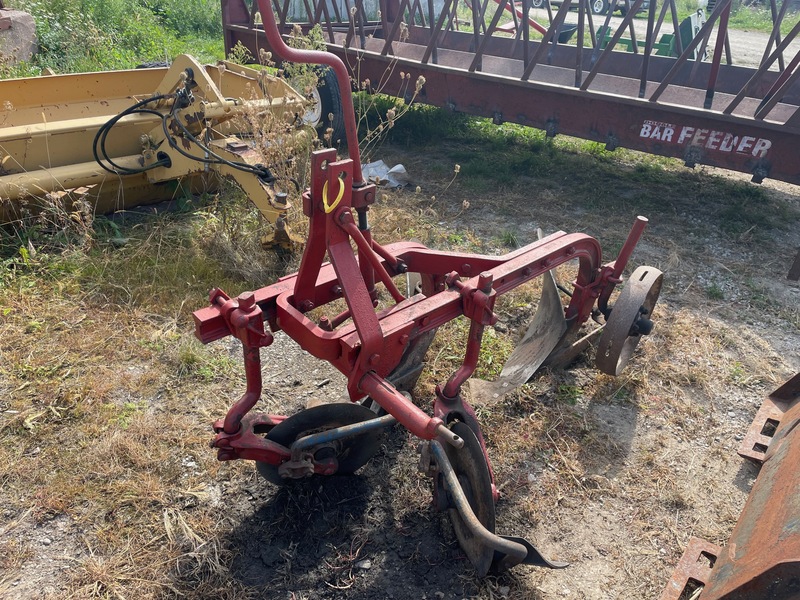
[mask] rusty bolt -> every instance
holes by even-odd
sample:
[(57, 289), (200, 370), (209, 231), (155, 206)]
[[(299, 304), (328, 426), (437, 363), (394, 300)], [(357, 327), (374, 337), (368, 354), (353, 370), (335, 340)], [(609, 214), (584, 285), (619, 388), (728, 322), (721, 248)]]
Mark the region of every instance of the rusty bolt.
[(306, 300), (301, 303), (300, 308), (301, 312), (307, 312), (313, 309), (314, 307), (314, 303), (310, 300)]
[(471, 265), (468, 263), (466, 263), (461, 266), (461, 271), (465, 274), (470, 274), (472, 269)]
[(399, 339), (399, 343), (404, 346), (408, 343), (409, 339), (409, 335), (405, 334), (402, 334)]
[(247, 311), (251, 310), (255, 305), (255, 297), (253, 292), (244, 292), (237, 297), (237, 301), (240, 309)]
[(566, 255), (568, 256), (572, 256), (574, 255), (576, 251), (574, 247), (571, 246), (566, 249)]
[(374, 366), (378, 364), (381, 358), (379, 354), (375, 353), (370, 356), (369, 361), (370, 366)]
[(492, 273), (488, 271), (485, 271), (480, 274), (478, 281), (478, 287), (481, 291), (488, 294), (491, 290), (493, 279)]
[(523, 278), (524, 277), (529, 277), (533, 272), (532, 268), (530, 267), (525, 267), (522, 271)]
[(342, 295), (343, 291), (342, 287), (340, 285), (336, 284), (331, 287), (331, 293), (332, 295), (337, 297)]

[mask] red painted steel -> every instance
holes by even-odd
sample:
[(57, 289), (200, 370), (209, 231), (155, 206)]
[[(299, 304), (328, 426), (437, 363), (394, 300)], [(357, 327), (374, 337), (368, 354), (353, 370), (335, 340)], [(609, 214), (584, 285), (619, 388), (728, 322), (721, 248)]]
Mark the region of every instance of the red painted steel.
[[(247, 392), (230, 410), (218, 432), (216, 445), (225, 444), (226, 453), (238, 452), (236, 445), (228, 442), (258, 398), (261, 392), (259, 349), (273, 340), (262, 328), (264, 319), (273, 331), (283, 330), (314, 356), (326, 360), (347, 376), (350, 396), (354, 402), (369, 395), (418, 437), (429, 440), (441, 434), (442, 418), (429, 416), (397, 391), (385, 379), (399, 363), (406, 348), (420, 336), (464, 314), (473, 321), (464, 364), (452, 377), (443, 398), (457, 396), (461, 383), (473, 372), (481, 341), (476, 330), (496, 321), (492, 309), (495, 298), (567, 261), (578, 260), (578, 275), (566, 315), (575, 329), (588, 319), (599, 295), (616, 281), (614, 264), (602, 266), (598, 241), (586, 235), (558, 232), (502, 257), (432, 251), (414, 242), (387, 245), (382, 251), (393, 258), (389, 261), (379, 258), (364, 262), (357, 259), (350, 244), (349, 219), (352, 190), (344, 178), (344, 194), (335, 209), (324, 195), (324, 179), (330, 190), (339, 184), (341, 174), (352, 174), (351, 160), (329, 162), (330, 150), (315, 152), (312, 162), (316, 169), (305, 205), (310, 216), (312, 232), (321, 232), (331, 263), (313, 264), (322, 248), (312, 240), (306, 248), (299, 273), (233, 300), (218, 290), (212, 293), (212, 306), (194, 312), (197, 338), (206, 343), (230, 334), (243, 341), (246, 360)], [(374, 309), (372, 295), (362, 273), (364, 265), (381, 272), (375, 279), (381, 281), (409, 270), (444, 282), (444, 289), (430, 296), (416, 295), (381, 310)], [(304, 315), (309, 308), (323, 306), (343, 296), (353, 320), (332, 331)], [(250, 437), (241, 458), (253, 457), (259, 443)], [(264, 440), (260, 456), (277, 451)], [(634, 228), (632, 239), (638, 239), (641, 221)], [(361, 257), (372, 249), (360, 249)]]
[[(589, 46), (580, 34), (576, 46), (558, 43), (559, 28), (569, 8), (565, 1), (543, 38), (528, 19), (515, 18), (513, 38), (494, 17), (503, 12), (503, 3), (492, 9), (487, 2), (476, 3), (479, 32), (461, 32), (447, 1), (439, 12), (429, 14), (406, 0), (381, 0), (379, 14), (368, 20), (364, 0), (356, 0), (350, 5), (355, 14), (330, 14), (321, 2), (308, 2), (308, 13), (296, 19), (306, 31), (310, 23), (321, 23), (328, 49), (358, 70), (353, 81), (383, 82), (382, 92), (402, 94), (407, 87), (400, 79), (400, 71), (411, 75), (412, 81), (423, 75), (427, 82), (416, 100), (470, 114), (537, 127), (552, 135), (563, 133), (603, 143), (610, 149), (622, 147), (683, 159), (687, 165), (706, 164), (751, 174), (757, 183), (767, 176), (800, 185), (800, 85), (799, 54), (783, 59), (800, 28), (796, 26), (781, 40), (778, 30), (785, 17), (795, 15), (782, 9), (775, 14), (775, 27), (758, 68), (726, 63), (737, 59), (735, 46), (731, 57), (726, 57), (728, 1), (721, 0), (698, 37), (676, 45), (685, 48), (679, 57), (659, 56), (655, 44), (668, 9), (677, 25), (674, 6), (666, 3), (657, 19), (655, 10), (647, 12), (647, 19), (635, 18), (633, 5), (611, 40), (647, 38), (643, 48), (634, 43), (635, 54), (619, 51), (620, 42), (601, 48), (602, 36), (598, 36), (584, 2), (575, 2), (581, 18), (588, 17)], [(268, 42), (242, 0), (222, 0), (223, 20), (228, 48), (240, 41), (255, 53)], [(712, 37), (712, 25), (716, 26), (717, 42), (709, 61), (695, 62), (693, 53)], [(287, 32), (296, 24), (288, 23), (289, 7), (300, 10), (297, 0), (282, 0), (279, 16)], [(647, 27), (646, 36), (635, 35), (635, 27)]]
[[(607, 300), (644, 228), (647, 219), (638, 217), (617, 261), (602, 266), (599, 243), (585, 234), (558, 232), (502, 257), (434, 251), (408, 241), (382, 247), (370, 237), (366, 214), (375, 198), (375, 185), (362, 182), (358, 146), (352, 144), (349, 159), (337, 160), (336, 151), (328, 149), (312, 152), (311, 186), (303, 195), (303, 212), (309, 217), (311, 233), (298, 272), (271, 285), (232, 299), (219, 289), (211, 293), (211, 305), (194, 313), (196, 336), (205, 343), (233, 334), (244, 348), (246, 392), (214, 426), (218, 460), (249, 459), (265, 463), (258, 467), (269, 480), (274, 474), (265, 465), (280, 465), (276, 476), (293, 478), (336, 473), (339, 465), (336, 458), (312, 451), (318, 441), (325, 444), (383, 424), (378, 418), (345, 427), (323, 422), (314, 423), (315, 434), (291, 442), (291, 449), (279, 444), (281, 426), (269, 433), (284, 418), (251, 413), (262, 392), (260, 348), (272, 344), (273, 336), (263, 328), (266, 321), (271, 331), (281, 330), (314, 356), (327, 361), (347, 377), (347, 392), (354, 403), (368, 396), (419, 439), (431, 441), (424, 454), (441, 450), (440, 442), (464, 449), (466, 438), (474, 451), (478, 442), (490, 476), (482, 495), (496, 502), (498, 495), (476, 414), (460, 394), (462, 384), (475, 372), (484, 328), (498, 321), (493, 311), (496, 298), (568, 261), (577, 262), (577, 274), (569, 304), (564, 310), (571, 336), (589, 319), (599, 298)], [(426, 339), (441, 325), (464, 315), (471, 323), (462, 364), (436, 392), (432, 416), (409, 400), (387, 378), (400, 366), (407, 351)], [(567, 564), (548, 561), (524, 539), (499, 537), (476, 519), (447, 458), (435, 461), (446, 477), (459, 514), (470, 523), (470, 532), (504, 568), (523, 562), (559, 568)], [(323, 56), (341, 78), (343, 66), (333, 54), (288, 49), (270, 33), (272, 46), (299, 62), (316, 62)], [(421, 275), (424, 292), (405, 298), (392, 280), (410, 271)], [(348, 308), (331, 319), (311, 312), (342, 298)], [(268, 30), (276, 29), (272, 9), (265, 0), (258, 0)], [(344, 113), (348, 131), (356, 131), (352, 107)], [(381, 308), (380, 285), (388, 294), (388, 307)], [(489, 564), (475, 565), (483, 575)]]

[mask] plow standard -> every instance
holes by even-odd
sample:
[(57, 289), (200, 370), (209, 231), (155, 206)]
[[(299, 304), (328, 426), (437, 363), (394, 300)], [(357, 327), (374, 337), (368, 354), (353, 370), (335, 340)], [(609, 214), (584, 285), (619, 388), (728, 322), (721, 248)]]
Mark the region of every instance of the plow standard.
[[(603, 265), (599, 242), (586, 234), (557, 232), (503, 257), (440, 252), (409, 241), (383, 246), (371, 237), (367, 216), (377, 190), (362, 177), (352, 100), (342, 93), (349, 158), (339, 160), (334, 149), (313, 152), (311, 187), (303, 194), (303, 211), (310, 221), (310, 231), (299, 271), (269, 286), (232, 298), (219, 289), (211, 291), (211, 305), (195, 313), (196, 335), (204, 344), (232, 335), (243, 343), (247, 391), (213, 427), (219, 460), (254, 459), (260, 474), (273, 483), (312, 476), (352, 473), (366, 463), (379, 448), (378, 438), (384, 429), (398, 422), (421, 440), (421, 469), (432, 477), (435, 507), (448, 511), (461, 546), (480, 576), (522, 563), (553, 568), (567, 567), (567, 563), (549, 560), (525, 539), (495, 534), (495, 503), (499, 496), (478, 418), (461, 391), (477, 366), (484, 328), (497, 322), (493, 308), (498, 297), (537, 277), (545, 277), (544, 300), (519, 353), (514, 354), (488, 400), (525, 382), (542, 363), (566, 363), (595, 340), (599, 345), (597, 367), (615, 376), (622, 370), (642, 336), (652, 329), (651, 315), (661, 289), (662, 273), (650, 267), (637, 268), (613, 307), (610, 298), (647, 223), (638, 217), (616, 260)], [(275, 331), (283, 330), (306, 351), (331, 364), (346, 376), (350, 402), (321, 405), (288, 417), (252, 412), (262, 394), (260, 349), (270, 345)], [(402, 392), (412, 388), (421, 370), (423, 356), (438, 327), (463, 315), (470, 323), (462, 365), (437, 389), (430, 414), (416, 405)], [(346, 91), (349, 81), (343, 62), (329, 53), (288, 48), (279, 35), (269, 1), (259, 3), (271, 46), (283, 60), (328, 65), (336, 74), (341, 89)], [(577, 261), (577, 276), (564, 308), (550, 270), (569, 261)], [(411, 272), (420, 276), (420, 289), (400, 290), (396, 281)], [(594, 318), (599, 326), (579, 338), (580, 328)], [(339, 300), (339, 314), (311, 317), (323, 310), (334, 310)]]

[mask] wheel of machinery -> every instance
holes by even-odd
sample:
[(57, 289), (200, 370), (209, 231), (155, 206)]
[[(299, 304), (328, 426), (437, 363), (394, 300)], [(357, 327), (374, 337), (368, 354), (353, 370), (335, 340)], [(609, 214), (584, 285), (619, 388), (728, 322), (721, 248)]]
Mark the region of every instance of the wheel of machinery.
[[(455, 421), (448, 425), (452, 432), (464, 441), (463, 447), (459, 449), (449, 444), (444, 445), (445, 452), (455, 472), (464, 493), (475, 515), (484, 527), (491, 532), (495, 532), (495, 508), (488, 465), (481, 445), (472, 429), (465, 422)], [(475, 568), (479, 577), (485, 576), (491, 567), (494, 557), (494, 549), (485, 545), (475, 537), (456, 508), (450, 507), (448, 514), (460, 546)], [(437, 494), (448, 494), (440, 474), (437, 480)]]
[(652, 313), (661, 291), (663, 276), (661, 271), (652, 267), (643, 266), (636, 269), (631, 275), (613, 307), (598, 343), (595, 365), (600, 371), (615, 376), (620, 374), (630, 359), (642, 336), (649, 334), (653, 328)]
[(531, 0), (531, 7), (535, 9), (539, 9), (544, 7), (545, 5), (546, 0)]
[(317, 85), (308, 93), (312, 104), (303, 116), (303, 121), (314, 128), (325, 145), (335, 147), (341, 145), (346, 145), (346, 136), (341, 91), (334, 71), (328, 67), (321, 67), (316, 71)]
[(591, 5), (591, 9), (593, 14), (598, 15), (604, 15), (608, 12), (610, 3), (609, 4), (609, 0), (592, 0)]
[[(377, 418), (376, 414), (361, 404), (341, 403), (333, 403), (320, 405), (300, 412), (276, 425), (266, 435), (267, 439), (289, 448), (297, 440), (312, 434)], [(314, 449), (315, 458), (328, 458), (335, 456), (338, 462), (337, 474), (352, 474), (367, 462), (379, 450), (382, 433), (380, 428), (352, 437), (334, 441)], [(263, 462), (256, 462), (256, 467), (260, 475), (272, 483), (283, 484), (287, 481), (279, 475), (279, 466)]]

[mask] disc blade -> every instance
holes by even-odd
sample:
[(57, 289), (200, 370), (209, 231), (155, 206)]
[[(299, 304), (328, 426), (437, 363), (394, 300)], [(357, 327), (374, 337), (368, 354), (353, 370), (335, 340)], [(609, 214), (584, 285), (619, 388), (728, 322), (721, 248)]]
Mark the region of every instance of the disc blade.
[[(271, 429), (265, 437), (288, 448), (296, 440), (311, 434), (376, 418), (375, 413), (360, 404), (344, 403), (332, 403), (318, 406), (304, 410), (286, 419)], [(379, 450), (382, 431), (380, 429), (365, 432), (356, 436), (335, 441), (336, 457), (338, 461), (337, 474), (351, 474), (366, 463)], [(270, 482), (281, 485), (287, 481), (278, 474), (278, 466), (262, 462), (256, 462), (257, 471)]]
[[(451, 431), (460, 437), (464, 442), (464, 446), (459, 449), (446, 443), (445, 451), (472, 510), (483, 526), (493, 533), (495, 529), (495, 509), (488, 466), (480, 443), (472, 430), (467, 424), (457, 421), (450, 426)], [(455, 508), (451, 508), (448, 513), (460, 546), (475, 568), (479, 577), (487, 574), (494, 558), (494, 549), (487, 546), (472, 533)]]

